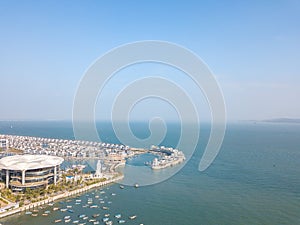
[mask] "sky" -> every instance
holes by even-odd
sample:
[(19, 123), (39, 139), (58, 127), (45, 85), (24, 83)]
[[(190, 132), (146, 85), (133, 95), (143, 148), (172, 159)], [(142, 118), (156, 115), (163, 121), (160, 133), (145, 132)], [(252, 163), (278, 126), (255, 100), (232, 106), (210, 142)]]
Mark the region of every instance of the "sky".
[[(112, 49), (127, 43), (146, 40), (160, 40), (174, 43), (189, 49), (202, 59), (214, 75), (223, 93), (228, 121), (255, 120), (286, 117), (300, 119), (300, 105), (298, 99), (300, 95), (300, 1), (287, 0), (281, 1), (127, 1), (6, 1), (2, 0), (0, 4), (0, 99), (1, 103), (0, 120), (71, 120), (74, 97), (84, 75), (95, 60)], [(134, 65), (114, 75), (99, 94), (95, 107), (95, 119), (109, 119), (114, 99), (119, 92), (133, 82), (148, 76), (160, 76), (172, 81), (185, 90), (194, 104), (201, 118), (210, 119), (210, 110), (203, 94), (184, 73), (162, 65), (144, 64), (146, 65)], [(157, 116), (175, 119), (179, 116), (174, 107), (166, 102), (155, 98), (148, 98), (136, 104), (130, 113), (130, 119), (144, 120)]]

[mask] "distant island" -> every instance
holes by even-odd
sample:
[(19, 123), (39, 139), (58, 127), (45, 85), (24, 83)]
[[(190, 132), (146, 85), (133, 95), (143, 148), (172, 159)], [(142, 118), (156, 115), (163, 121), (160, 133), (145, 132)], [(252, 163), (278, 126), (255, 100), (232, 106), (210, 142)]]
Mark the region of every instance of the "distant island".
[(278, 123), (300, 123), (300, 119), (288, 118), (276, 118), (274, 119), (269, 119), (258, 121), (256, 122), (263, 122)]

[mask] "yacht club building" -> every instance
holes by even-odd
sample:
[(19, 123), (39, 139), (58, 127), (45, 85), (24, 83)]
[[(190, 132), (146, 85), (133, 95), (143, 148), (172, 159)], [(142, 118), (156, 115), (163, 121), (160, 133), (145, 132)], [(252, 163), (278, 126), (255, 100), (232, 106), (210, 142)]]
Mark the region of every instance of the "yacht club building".
[(55, 156), (41, 155), (15, 155), (13, 156), (8, 156), (0, 159), (0, 168), (1, 172), (0, 176), (6, 187), (11, 189), (14, 191), (23, 191), (27, 188), (33, 189), (40, 188), (44, 188), (51, 184), (56, 184), (59, 179), (59, 174), (60, 166), (63, 161), (63, 158)]

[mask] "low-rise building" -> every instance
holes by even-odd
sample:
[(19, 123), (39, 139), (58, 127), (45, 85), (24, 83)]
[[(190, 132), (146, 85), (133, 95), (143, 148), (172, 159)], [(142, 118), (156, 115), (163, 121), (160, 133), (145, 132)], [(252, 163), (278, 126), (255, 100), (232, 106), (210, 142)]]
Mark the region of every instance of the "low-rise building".
[(26, 188), (34, 189), (39, 188), (46, 188), (50, 184), (55, 184), (59, 181), (59, 176), (60, 166), (63, 161), (63, 158), (55, 156), (41, 155), (16, 155), (12, 156), (8, 156), (0, 159), (0, 171), (1, 169), (0, 178), (5, 184), (6, 188), (10, 188), (14, 191), (25, 191)]

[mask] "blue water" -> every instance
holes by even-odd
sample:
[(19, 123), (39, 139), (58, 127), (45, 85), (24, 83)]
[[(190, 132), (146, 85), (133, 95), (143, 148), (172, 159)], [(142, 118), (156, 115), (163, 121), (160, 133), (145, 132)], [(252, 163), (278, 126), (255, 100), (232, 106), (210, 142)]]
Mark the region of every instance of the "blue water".
[[(219, 224), (300, 224), (300, 125), (292, 124), (258, 123), (237, 123), (228, 125), (226, 135), (220, 153), (208, 170), (201, 172), (197, 170), (199, 162), (209, 135), (209, 125), (201, 126), (200, 140), (196, 151), (191, 159), (181, 171), (167, 181), (154, 185), (139, 188), (127, 187), (120, 189), (118, 184), (110, 186), (103, 196), (107, 201), (111, 201), (108, 212), (112, 214), (121, 213), (127, 218), (132, 214), (139, 215), (135, 221), (128, 221), (124, 224), (136, 224), (143, 223), (147, 225), (162, 225), (175, 224), (180, 225)], [(0, 122), (0, 133), (70, 139), (74, 139), (71, 122)], [(31, 217), (27, 215), (17, 215), (0, 220), (4, 224), (20, 225), (43, 224), (53, 224), (53, 220), (62, 216), (62, 212), (51, 212), (50, 217)], [(176, 146), (180, 132), (180, 126), (176, 124), (168, 124), (168, 133), (162, 144), (166, 146)], [(99, 123), (97, 125), (102, 141), (114, 143), (118, 142), (109, 123)], [(148, 137), (147, 124), (137, 123), (132, 125), (133, 132), (141, 137)], [(70, 203), (63, 202), (63, 204), (73, 204), (75, 208), (73, 216), (78, 212), (91, 215), (98, 210), (102, 216), (105, 212), (101, 209), (76, 208), (73, 198)], [(95, 196), (101, 190), (94, 190), (88, 194)], [(84, 194), (80, 197), (84, 201), (88, 197)], [(114, 192), (117, 196), (110, 196)]]

